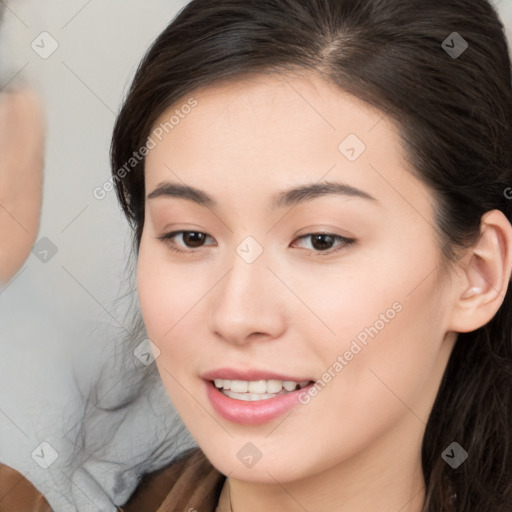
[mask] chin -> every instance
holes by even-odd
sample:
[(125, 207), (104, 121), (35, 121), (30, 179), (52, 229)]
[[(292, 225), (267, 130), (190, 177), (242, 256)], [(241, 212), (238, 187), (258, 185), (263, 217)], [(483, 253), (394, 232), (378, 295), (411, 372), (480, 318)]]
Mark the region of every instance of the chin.
[[(233, 479), (255, 483), (268, 484), (275, 484), (276, 480), (281, 483), (291, 482), (302, 478), (305, 476), (299, 472), (302, 468), (297, 467), (295, 463), (286, 458), (285, 454), (278, 457), (277, 461), (273, 458), (268, 457), (266, 460), (264, 455), (257, 461), (250, 466), (250, 462), (244, 463), (243, 458), (243, 454), (238, 457), (237, 454), (240, 450), (238, 447), (233, 457), (226, 455), (226, 447), (224, 443), (219, 454), (214, 450), (203, 451), (215, 468), (223, 474)], [(239, 444), (243, 447), (245, 443), (236, 443), (237, 447)], [(290, 467), (294, 467), (295, 471), (290, 471)], [(295, 453), (294, 457), (298, 457)]]

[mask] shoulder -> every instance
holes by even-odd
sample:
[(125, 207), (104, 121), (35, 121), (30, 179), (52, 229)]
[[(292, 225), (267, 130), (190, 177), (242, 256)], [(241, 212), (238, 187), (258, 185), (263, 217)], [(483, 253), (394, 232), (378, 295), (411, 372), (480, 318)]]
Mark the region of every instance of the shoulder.
[(206, 512), (215, 511), (226, 477), (216, 469), (212, 465), (200, 448), (191, 448), (181, 454), (167, 466), (144, 476), (137, 488), (126, 504), (121, 506), (123, 512), (137, 512), (143, 511), (165, 512), (186, 511), (193, 509)]
[[(154, 472), (144, 475), (136, 489), (126, 504), (122, 505), (118, 510), (126, 512), (179, 512), (193, 509), (206, 512), (215, 511), (226, 477), (213, 467), (200, 448), (192, 448), (182, 453), (172, 461), (169, 465)], [(0, 463), (0, 512), (53, 512), (49, 504), (41, 493), (34, 487), (32, 483), (17, 471), (10, 467)]]
[(0, 464), (0, 512), (52, 512), (52, 509), (42, 494), (34, 487), (32, 483), (16, 470), (4, 464)]

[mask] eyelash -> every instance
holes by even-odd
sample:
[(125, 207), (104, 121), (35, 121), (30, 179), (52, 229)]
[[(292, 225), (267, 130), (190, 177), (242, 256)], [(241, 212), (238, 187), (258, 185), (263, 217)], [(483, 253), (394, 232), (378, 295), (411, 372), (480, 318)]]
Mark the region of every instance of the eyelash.
[[(349, 238), (334, 234), (323, 232), (319, 232), (317, 233), (310, 233), (300, 236), (295, 240), (300, 240), (306, 238), (319, 235), (327, 236), (331, 237), (340, 242), (343, 244), (337, 248), (323, 251), (309, 251), (314, 256), (327, 256), (349, 247), (356, 243), (356, 239)], [(166, 244), (167, 247), (171, 250), (178, 253), (190, 253), (195, 252), (194, 248), (187, 250), (177, 248), (171, 241), (171, 239), (178, 235), (188, 233), (199, 233), (208, 236), (207, 234), (199, 231), (180, 230), (164, 234), (156, 238)]]

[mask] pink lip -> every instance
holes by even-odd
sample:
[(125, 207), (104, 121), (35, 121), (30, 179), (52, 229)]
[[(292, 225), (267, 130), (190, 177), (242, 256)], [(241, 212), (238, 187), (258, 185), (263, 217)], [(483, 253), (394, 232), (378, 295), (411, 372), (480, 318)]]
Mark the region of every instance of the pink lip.
[(201, 375), (204, 380), (211, 381), (216, 379), (235, 380), (249, 381), (264, 380), (273, 380), (292, 381), (299, 382), (315, 380), (314, 378), (309, 377), (299, 378), (266, 371), (252, 370), (240, 370), (229, 368), (220, 368), (215, 370), (209, 371)]
[[(215, 385), (213, 381), (205, 380), (206, 392), (211, 404), (217, 413), (225, 419), (239, 424), (248, 425), (256, 425), (264, 423), (280, 416), (299, 403), (299, 399), (300, 393), (307, 393), (308, 389), (315, 384), (314, 382), (299, 390), (297, 390), (272, 398), (249, 402), (230, 398), (222, 393)], [(243, 380), (259, 380), (257, 379), (240, 379)], [(295, 380), (293, 379), (281, 379), (284, 380)]]

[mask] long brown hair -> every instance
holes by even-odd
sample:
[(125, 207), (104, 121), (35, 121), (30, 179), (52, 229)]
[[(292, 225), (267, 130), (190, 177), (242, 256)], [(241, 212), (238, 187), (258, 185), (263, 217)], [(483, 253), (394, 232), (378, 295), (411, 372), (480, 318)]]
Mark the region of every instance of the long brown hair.
[[(111, 151), (112, 173), (118, 199), (134, 231), (133, 247), (136, 258), (144, 222), (144, 158), (126, 170), (134, 151), (146, 144), (156, 119), (173, 104), (197, 88), (221, 79), (255, 73), (284, 73), (308, 69), (381, 110), (398, 125), (406, 153), (416, 176), (430, 187), (434, 196), (439, 247), (446, 265), (456, 262), (458, 250), (471, 246), (478, 238), (482, 214), (493, 209), (501, 210), (512, 223), (512, 203), (505, 192), (512, 184), (512, 104), (511, 65), (504, 29), (493, 7), (485, 0), (192, 0), (157, 38), (141, 62), (114, 127)], [(472, 332), (459, 334), (427, 424), (422, 447), (422, 465), (427, 490), (424, 512), (473, 511), (511, 512), (512, 508), (512, 314), (511, 293), (507, 291), (503, 304), (491, 322)], [(454, 440), (470, 454), (467, 461), (454, 470), (440, 456)]]

